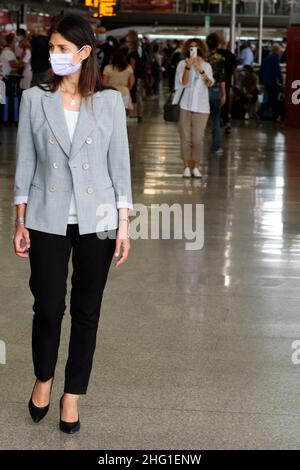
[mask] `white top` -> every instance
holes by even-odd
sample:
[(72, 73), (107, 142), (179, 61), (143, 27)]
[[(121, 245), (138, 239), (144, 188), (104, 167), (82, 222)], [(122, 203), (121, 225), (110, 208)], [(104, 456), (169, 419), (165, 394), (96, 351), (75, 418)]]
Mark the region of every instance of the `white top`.
[(30, 49), (26, 49), (25, 54), (22, 60), (23, 60), (24, 65), (23, 74), (22, 78), (20, 82), (20, 88), (24, 90), (30, 88), (32, 79), (31, 59), (31, 51)]
[[(175, 88), (176, 92), (173, 100), (173, 104), (177, 104), (184, 89), (184, 92), (180, 104), (181, 108), (189, 111), (203, 113), (208, 113), (210, 112), (208, 87), (197, 70), (192, 66), (189, 72), (189, 82), (185, 85), (182, 84), (182, 80), (186, 64), (184, 59), (178, 63), (175, 80)], [(205, 73), (214, 84), (212, 67), (208, 62), (204, 62), (203, 69)]]
[(2, 75), (5, 77), (10, 74), (12, 69), (9, 62), (11, 61), (15, 61), (16, 59), (16, 57), (14, 53), (10, 48), (6, 47), (5, 47), (0, 56), (0, 61), (2, 65)]
[[(64, 112), (67, 125), (69, 133), (70, 139), (72, 142), (75, 130), (77, 123), (79, 112), (64, 109)], [(74, 189), (72, 192), (71, 202), (69, 211), (68, 224), (78, 224), (76, 202), (74, 194)]]

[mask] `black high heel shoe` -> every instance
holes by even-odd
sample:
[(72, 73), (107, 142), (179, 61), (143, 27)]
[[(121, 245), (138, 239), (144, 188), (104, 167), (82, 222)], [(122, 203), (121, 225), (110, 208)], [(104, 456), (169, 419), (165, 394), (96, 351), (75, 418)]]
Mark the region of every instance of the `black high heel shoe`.
[[(32, 399), (33, 393), (32, 391), (32, 394), (28, 404), (29, 411), (31, 416), (32, 420), (36, 423), (40, 422), (46, 415), (48, 413), (50, 404), (50, 397), (49, 398), (49, 404), (44, 407), (38, 407), (34, 404)], [(54, 379), (52, 379), (52, 381), (50, 391), (50, 396), (51, 396), (52, 387)], [(37, 381), (36, 380), (33, 390), (34, 391), (35, 386)]]
[[(59, 426), (60, 430), (65, 433), (69, 434), (73, 434), (79, 431), (80, 429), (80, 424), (79, 417), (78, 415), (78, 420), (74, 422), (67, 422), (60, 419)], [(63, 406), (62, 404), (63, 396), (62, 396), (60, 400), (60, 413), (61, 415), (61, 410)]]

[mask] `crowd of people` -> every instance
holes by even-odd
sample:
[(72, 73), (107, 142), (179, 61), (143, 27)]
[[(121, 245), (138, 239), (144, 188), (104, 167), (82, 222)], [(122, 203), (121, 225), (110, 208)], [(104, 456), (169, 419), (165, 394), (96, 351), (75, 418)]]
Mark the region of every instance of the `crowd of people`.
[[(103, 80), (103, 84), (115, 88), (121, 92), (128, 118), (142, 122), (142, 104), (145, 99), (160, 95), (161, 84), (171, 92), (176, 89), (174, 103), (180, 100), (181, 116), (179, 126), (182, 145), (182, 157), (185, 166), (184, 176), (201, 177), (199, 162), (202, 158), (204, 133), (210, 114), (212, 123), (212, 152), (219, 156), (223, 155), (221, 126), (226, 134), (231, 134), (231, 116), (243, 119), (253, 118), (257, 121), (270, 116), (275, 121), (284, 119), (283, 97), (284, 93), (280, 64), (286, 57), (282, 47), (274, 43), (271, 51), (264, 50), (264, 56), (259, 75), (254, 70), (255, 48), (249, 41), (237, 47), (235, 54), (231, 53), (225, 37), (216, 33), (209, 34), (205, 41), (196, 38), (185, 41), (176, 40), (163, 42), (152, 42), (146, 37), (140, 37), (135, 30), (129, 30), (125, 37), (118, 39), (109, 34), (102, 25), (95, 30), (98, 60)], [(18, 29), (15, 34), (10, 34), (0, 40), (1, 48), (0, 58), (1, 70), (9, 102), (14, 97), (20, 97), (23, 90), (44, 81), (50, 69), (48, 40), (46, 35), (38, 34), (34, 31), (29, 34), (23, 29)], [(8, 104), (11, 120), (14, 107), (13, 102)]]

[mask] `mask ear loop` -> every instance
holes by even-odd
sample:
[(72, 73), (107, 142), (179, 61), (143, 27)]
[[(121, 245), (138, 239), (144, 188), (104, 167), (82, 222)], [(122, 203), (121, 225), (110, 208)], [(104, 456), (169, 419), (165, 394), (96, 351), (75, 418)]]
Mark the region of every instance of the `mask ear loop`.
[[(73, 56), (74, 58), (74, 55), (78, 54), (85, 46), (82, 46), (79, 50), (74, 53)], [(83, 61), (83, 59), (81, 59), (79, 63), (82, 63)], [(76, 65), (77, 64), (73, 64), (73, 58), (72, 60), (72, 65)]]

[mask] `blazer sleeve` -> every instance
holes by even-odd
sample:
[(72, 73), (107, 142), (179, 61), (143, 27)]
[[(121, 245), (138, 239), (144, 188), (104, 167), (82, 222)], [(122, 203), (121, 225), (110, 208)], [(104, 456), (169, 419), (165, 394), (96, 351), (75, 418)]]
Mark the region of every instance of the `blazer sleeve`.
[(16, 167), (14, 185), (14, 204), (20, 204), (27, 201), (29, 191), (36, 167), (36, 152), (32, 134), (30, 114), (30, 101), (25, 91), (23, 93), (20, 108), (16, 147)]
[(117, 205), (117, 209), (124, 208), (133, 209), (132, 201), (131, 178), (130, 160), (125, 108), (121, 94), (117, 91), (117, 96), (113, 114), (113, 129), (108, 151), (108, 168), (115, 192)]

